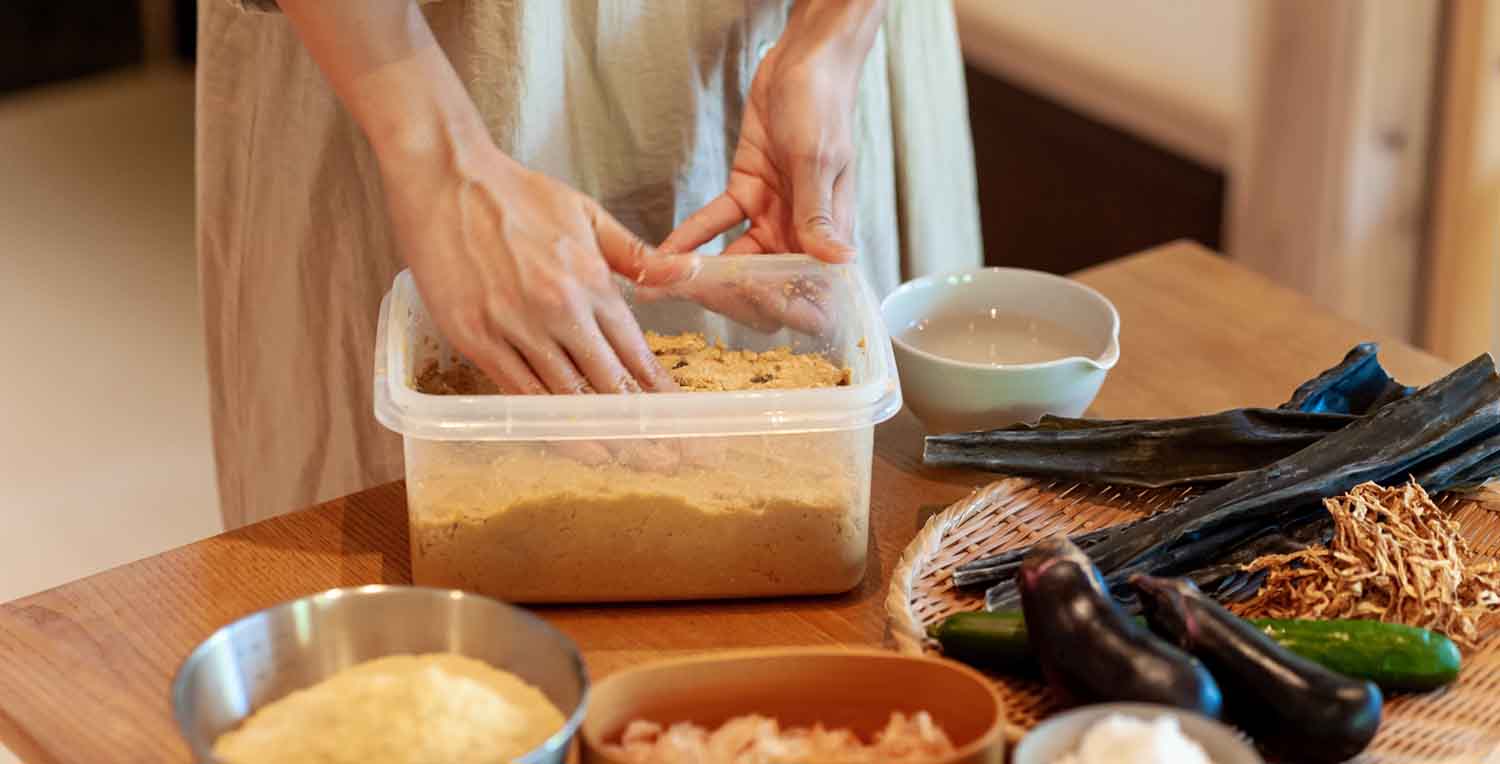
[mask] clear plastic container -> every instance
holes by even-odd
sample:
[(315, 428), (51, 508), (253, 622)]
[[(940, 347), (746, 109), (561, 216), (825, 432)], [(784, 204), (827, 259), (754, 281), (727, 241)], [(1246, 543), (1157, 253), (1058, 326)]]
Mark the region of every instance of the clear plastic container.
[[(687, 286), (647, 300), (622, 283), (641, 328), (663, 334), (697, 332), (732, 349), (818, 352), (851, 372), (846, 386), (806, 389), (559, 396), (429, 395), (416, 391), (415, 378), (426, 365), (457, 363), (432, 325), (409, 273), (400, 274), (382, 304), (374, 374), (375, 412), (381, 422), (404, 436), (413, 575), (417, 584), (458, 588), (517, 602), (591, 602), (825, 594), (851, 590), (863, 577), (867, 556), (873, 427), (899, 410), (901, 399), (888, 337), (870, 288), (852, 267), (822, 265), (804, 256), (705, 257), (704, 268)], [(604, 446), (608, 459), (582, 458), (579, 440)]]

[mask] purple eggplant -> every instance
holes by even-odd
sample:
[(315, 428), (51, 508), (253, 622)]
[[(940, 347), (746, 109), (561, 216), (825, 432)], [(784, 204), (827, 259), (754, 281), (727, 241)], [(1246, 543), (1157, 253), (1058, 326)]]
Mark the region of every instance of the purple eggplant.
[(1226, 693), (1226, 715), (1253, 736), (1265, 749), (1288, 760), (1313, 764), (1329, 764), (1350, 759), (1365, 749), (1376, 734), (1381, 720), (1382, 694), (1372, 682), (1346, 677), (1285, 649), (1253, 625), (1233, 615), (1187, 580), (1136, 576), (1130, 580), (1152, 629), (1202, 660), (1221, 683)]
[(1049, 686), (1078, 702), (1129, 701), (1170, 705), (1217, 718), (1222, 704), (1219, 688), (1202, 663), (1156, 636), (1125, 614), (1106, 589), (1101, 576), (1081, 550), (1066, 538), (1060, 537), (1036, 545), (1024, 560), (1016, 576), (1030, 642)]

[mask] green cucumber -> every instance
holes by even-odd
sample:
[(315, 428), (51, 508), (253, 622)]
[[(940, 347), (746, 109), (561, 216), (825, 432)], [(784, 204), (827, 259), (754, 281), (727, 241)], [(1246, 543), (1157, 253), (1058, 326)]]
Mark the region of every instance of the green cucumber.
[[(1415, 627), (1361, 620), (1294, 620), (1252, 619), (1253, 623), (1289, 650), (1346, 676), (1373, 681), (1384, 690), (1428, 691), (1451, 683), (1458, 675), (1462, 659), (1456, 645), (1442, 634)], [(938, 641), (946, 655), (960, 661), (998, 672), (1035, 675), (1036, 667), (1028, 646), (1026, 628), (1021, 611), (973, 612), (955, 614), (929, 628), (929, 635)]]
[(979, 668), (1013, 674), (1036, 675), (1039, 671), (1030, 649), (1024, 616), (1020, 610), (1007, 610), (995, 612), (965, 612), (954, 614), (928, 628), (928, 635), (938, 641), (945, 656)]
[(1427, 691), (1449, 684), (1457, 678), (1461, 665), (1461, 655), (1455, 644), (1442, 634), (1421, 628), (1366, 620), (1287, 620), (1253, 619), (1253, 623), (1283, 647), (1339, 673), (1372, 681), (1383, 689)]

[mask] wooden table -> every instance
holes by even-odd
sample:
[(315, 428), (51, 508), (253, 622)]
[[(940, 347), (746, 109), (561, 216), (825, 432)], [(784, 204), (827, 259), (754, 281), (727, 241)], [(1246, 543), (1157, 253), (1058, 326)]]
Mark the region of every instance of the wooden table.
[[(410, 582), (404, 486), (397, 482), (225, 534), (0, 606), (0, 740), (31, 764), (187, 761), (188, 753), (176, 734), (167, 700), (170, 677), (191, 649), (220, 625), (275, 603), (335, 586)], [(1122, 360), (1105, 385), (1092, 413), (1106, 417), (1186, 415), (1247, 405), (1276, 405), (1287, 397), (1295, 384), (1339, 360), (1351, 345), (1377, 336), (1319, 310), (1310, 302), (1191, 244), (1174, 244), (1082, 273), (1079, 278), (1114, 300), (1122, 317)], [(904, 413), (877, 430), (872, 508), (875, 555), (863, 586), (844, 596), (811, 599), (632, 606), (539, 608), (540, 613), (579, 642), (595, 677), (649, 658), (722, 648), (818, 644), (881, 645), (888, 639), (882, 601), (893, 562), (934, 506), (952, 502), (986, 479), (978, 474), (930, 470), (920, 465), (920, 435), (915, 421)], [(1403, 382), (1426, 383), (1450, 366), (1394, 341), (1385, 343), (1382, 359)]]

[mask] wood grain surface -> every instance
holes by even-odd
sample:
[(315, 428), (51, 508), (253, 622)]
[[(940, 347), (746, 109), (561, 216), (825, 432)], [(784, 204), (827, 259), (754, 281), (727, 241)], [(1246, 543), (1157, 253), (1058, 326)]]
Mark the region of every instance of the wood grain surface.
[[(231, 532), (0, 606), (0, 741), (30, 763), (185, 762), (189, 755), (175, 732), (168, 701), (170, 678), (190, 650), (220, 625), (277, 602), (337, 586), (409, 582), (404, 489), (397, 482)], [(1193, 245), (1179, 243), (1111, 263), (1078, 276), (1114, 301), (1122, 317), (1122, 360), (1106, 383), (1092, 413), (1109, 418), (1184, 415), (1246, 405), (1278, 405), (1297, 383), (1336, 362), (1353, 343), (1379, 338), (1316, 309), (1312, 303)], [(632, 606), (536, 608), (540, 614), (578, 641), (595, 677), (645, 660), (723, 648), (820, 644), (883, 645), (889, 641), (881, 602), (894, 561), (928, 515), (988, 480), (983, 474), (929, 470), (920, 465), (920, 428), (904, 413), (877, 430), (872, 497), (872, 564), (863, 584), (848, 595), (822, 598)], [(1447, 370), (1448, 365), (1408, 347), (1388, 342), (1381, 358), (1406, 383), (1423, 384)]]

